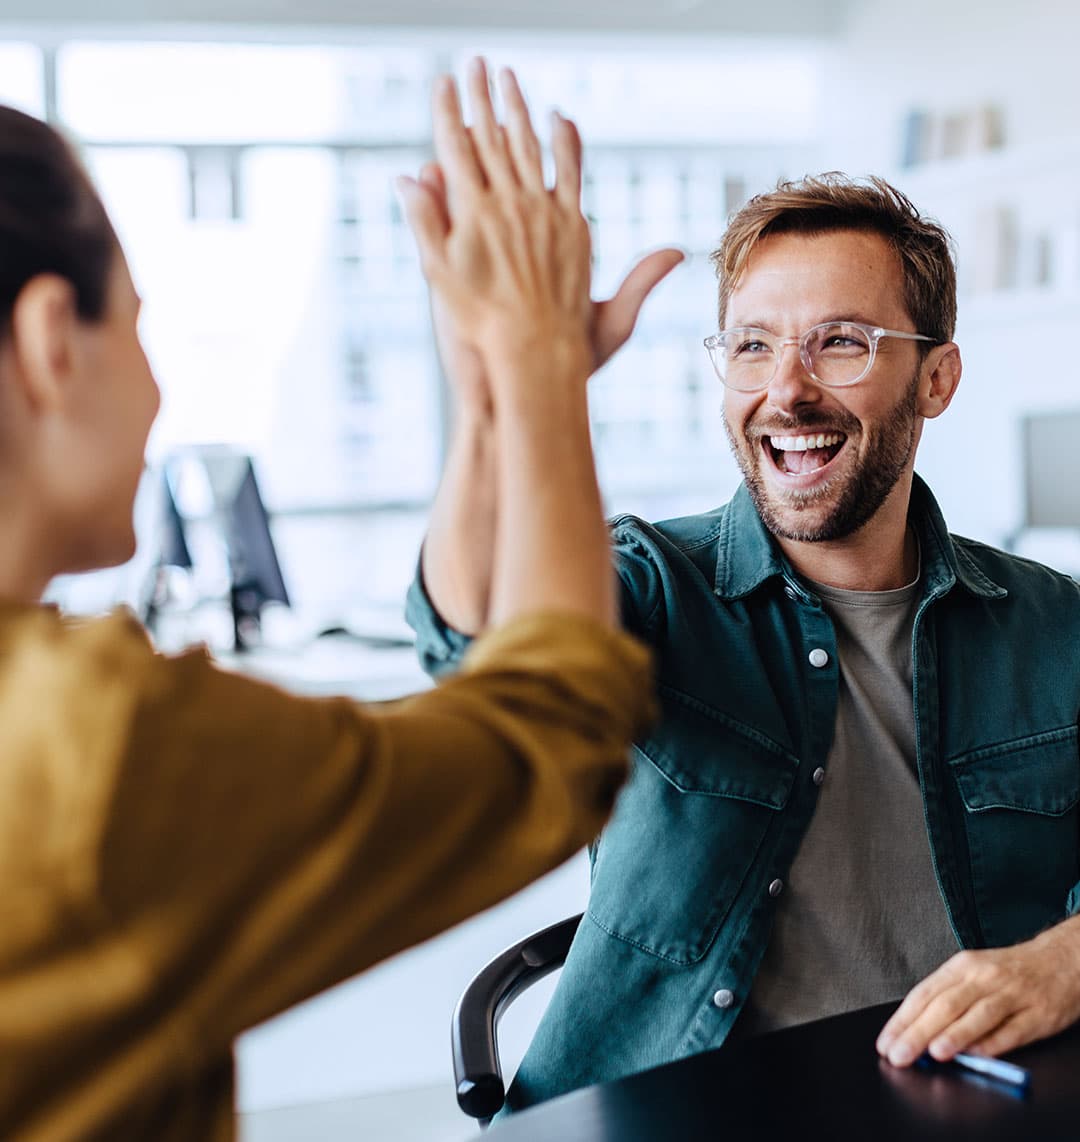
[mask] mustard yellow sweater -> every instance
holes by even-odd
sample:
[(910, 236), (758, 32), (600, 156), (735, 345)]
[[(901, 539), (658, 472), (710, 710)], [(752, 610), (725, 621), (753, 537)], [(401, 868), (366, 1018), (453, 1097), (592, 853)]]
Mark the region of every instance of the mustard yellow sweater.
[(216, 667), (202, 650), (175, 657), (157, 655), (129, 613), (73, 623), (49, 609), (2, 605), (0, 617), (0, 1139), (57, 1142), (72, 1139), (225, 1140), (234, 1138), (232, 1041), (241, 1031), (494, 903), (565, 859), (600, 830), (625, 771), (627, 746), (652, 713), (647, 652), (627, 637), (574, 617), (551, 615), (522, 619), (476, 641), (461, 674), (428, 693), (373, 707), (342, 699), (304, 699)]

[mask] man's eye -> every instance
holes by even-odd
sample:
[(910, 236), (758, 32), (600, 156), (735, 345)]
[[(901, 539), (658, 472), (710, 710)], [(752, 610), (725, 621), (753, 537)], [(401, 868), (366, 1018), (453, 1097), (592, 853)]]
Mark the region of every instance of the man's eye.
[(751, 355), (763, 353), (769, 351), (769, 346), (763, 341), (756, 339), (749, 339), (738, 343), (734, 351), (733, 355)]
[(847, 353), (866, 352), (868, 347), (865, 341), (859, 337), (842, 334), (834, 334), (826, 337), (821, 341), (820, 350)]

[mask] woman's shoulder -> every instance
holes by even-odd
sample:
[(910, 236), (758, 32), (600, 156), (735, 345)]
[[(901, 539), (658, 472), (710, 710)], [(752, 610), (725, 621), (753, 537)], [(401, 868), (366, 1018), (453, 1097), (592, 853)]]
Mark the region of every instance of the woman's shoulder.
[(70, 616), (52, 606), (20, 607), (0, 602), (0, 715), (3, 719), (48, 716), (50, 709), (62, 721), (79, 710), (84, 718), (96, 721), (95, 711), (125, 705), (165, 684), (170, 659), (157, 653), (144, 627), (130, 609), (122, 607), (98, 616)]

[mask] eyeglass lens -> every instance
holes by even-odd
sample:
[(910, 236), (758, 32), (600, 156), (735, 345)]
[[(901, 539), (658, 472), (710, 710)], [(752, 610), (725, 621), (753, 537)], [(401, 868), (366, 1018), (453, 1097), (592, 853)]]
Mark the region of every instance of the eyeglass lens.
[[(871, 338), (863, 328), (846, 323), (831, 323), (813, 328), (805, 336), (802, 343), (812, 374), (824, 384), (841, 385), (854, 383), (867, 371), (873, 350)], [(785, 341), (759, 329), (738, 329), (729, 332), (720, 337), (713, 355), (720, 376), (732, 388), (750, 390), (762, 389), (773, 379)]]

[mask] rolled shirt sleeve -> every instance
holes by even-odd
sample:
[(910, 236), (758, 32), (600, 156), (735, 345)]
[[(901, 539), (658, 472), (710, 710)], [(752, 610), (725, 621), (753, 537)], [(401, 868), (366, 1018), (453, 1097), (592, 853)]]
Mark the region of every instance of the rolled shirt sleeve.
[(427, 591), (422, 572), (422, 562), (418, 560), (415, 576), (406, 596), (405, 618), (416, 634), (416, 651), (422, 668), (430, 677), (439, 678), (457, 670), (472, 640), (469, 636), (449, 626), (437, 611)]

